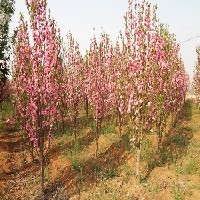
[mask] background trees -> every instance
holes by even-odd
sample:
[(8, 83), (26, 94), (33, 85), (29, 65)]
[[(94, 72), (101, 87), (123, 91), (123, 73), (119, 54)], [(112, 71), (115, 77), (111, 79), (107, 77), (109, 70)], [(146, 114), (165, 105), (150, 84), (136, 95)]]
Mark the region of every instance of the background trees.
[(197, 54), (197, 59), (198, 57), (197, 62), (195, 68), (194, 81), (194, 85), (197, 101), (199, 109), (200, 107), (200, 46), (197, 46), (196, 50)]
[(8, 52), (10, 48), (9, 39), (9, 34), (8, 36), (9, 30), (9, 23), (14, 12), (14, 5), (15, 1), (13, 0), (1, 0), (0, 3), (0, 104), (4, 101), (7, 96), (9, 92), (8, 83), (6, 84), (7, 79), (9, 74), (9, 62), (10, 56)]

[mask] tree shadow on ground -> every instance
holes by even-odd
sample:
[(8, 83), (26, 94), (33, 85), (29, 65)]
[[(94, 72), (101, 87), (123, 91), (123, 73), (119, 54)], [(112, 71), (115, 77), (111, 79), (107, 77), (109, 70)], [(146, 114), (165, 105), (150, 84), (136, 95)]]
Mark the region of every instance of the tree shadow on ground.
[(65, 143), (62, 143), (58, 145), (52, 147), (48, 153), (51, 159), (57, 159), (58, 156), (62, 153), (66, 151), (70, 151), (74, 149), (76, 147), (78, 147), (79, 151), (83, 150), (83, 149), (91, 143), (94, 139), (94, 135), (91, 130), (88, 130), (85, 135), (80, 135), (76, 140), (72, 140)]
[(15, 167), (13, 168), (8, 172), (0, 173), (0, 181), (12, 180), (14, 175), (20, 174), (21, 177), (25, 177), (29, 174), (36, 174), (39, 170), (40, 169), (39, 166), (39, 160), (35, 160), (34, 162), (30, 162), (26, 164), (23, 165), (23, 166), (16, 168)]
[(113, 144), (107, 149), (103, 152), (98, 155), (97, 158), (92, 157), (87, 160), (83, 161), (79, 161), (65, 169), (60, 176), (55, 180), (47, 184), (45, 191), (45, 199), (51, 199), (51, 197), (55, 196), (58, 191), (58, 188), (65, 188), (65, 192), (67, 193), (68, 198), (75, 194), (79, 194), (82, 188), (88, 188), (92, 185), (97, 184), (100, 180), (104, 180), (119, 176), (120, 165), (121, 167), (127, 158), (128, 155), (126, 151), (128, 147), (127, 141), (129, 141), (127, 135), (123, 135), (121, 139)]
[(192, 100), (188, 100), (190, 99), (186, 100), (182, 107), (180, 111), (178, 112), (176, 121), (175, 122), (175, 126), (178, 125), (179, 125), (187, 121), (190, 121), (192, 117), (192, 102), (193, 104)]
[(7, 140), (1, 141), (0, 139), (0, 151), (5, 151), (11, 153), (22, 151), (24, 151), (26, 149), (26, 145), (23, 144), (28, 142), (23, 138), (20, 139), (15, 141), (7, 141), (9, 140), (5, 141)]
[(193, 135), (191, 127), (188, 126), (186, 122), (190, 121), (192, 116), (192, 101), (188, 100), (187, 100), (180, 111), (177, 118), (174, 126), (170, 128), (168, 132), (162, 142), (159, 152), (153, 152), (153, 154), (147, 163), (147, 172), (145, 178), (144, 176), (144, 180), (146, 180), (155, 167), (161, 167), (165, 165), (166, 164), (170, 165), (178, 159), (182, 157), (186, 152), (190, 143), (191, 138), (192, 139)]

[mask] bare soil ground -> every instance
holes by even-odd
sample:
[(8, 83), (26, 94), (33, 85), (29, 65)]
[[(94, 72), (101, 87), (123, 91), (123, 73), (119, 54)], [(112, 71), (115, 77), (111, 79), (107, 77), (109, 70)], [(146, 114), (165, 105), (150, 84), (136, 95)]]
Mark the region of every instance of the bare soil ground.
[[(48, 164), (45, 170), (45, 199), (97, 200), (152, 200), (200, 200), (200, 112), (194, 102), (189, 99), (184, 107), (177, 122), (175, 127), (170, 128), (164, 139), (160, 153), (156, 153), (156, 134), (147, 135), (143, 145), (141, 169), (142, 177), (142, 181), (139, 187), (136, 183), (135, 174), (135, 149), (131, 147), (128, 137), (131, 131), (129, 122), (123, 125), (122, 130), (122, 136), (119, 136), (118, 127), (111, 124), (116, 124), (115, 119), (104, 120), (102, 130), (99, 140), (99, 153), (96, 159), (95, 154), (94, 126), (91, 120), (86, 124), (83, 119), (79, 119), (81, 125), (78, 127), (79, 133), (76, 143), (73, 139), (72, 126), (68, 125), (66, 133), (58, 135), (54, 138), (49, 158)], [(27, 147), (27, 143), (22, 131), (15, 127), (6, 126), (7, 116), (1, 115), (0, 121), (0, 200), (27, 200), (40, 199), (39, 192), (40, 179), (39, 174), (39, 161), (32, 162), (30, 154)]]

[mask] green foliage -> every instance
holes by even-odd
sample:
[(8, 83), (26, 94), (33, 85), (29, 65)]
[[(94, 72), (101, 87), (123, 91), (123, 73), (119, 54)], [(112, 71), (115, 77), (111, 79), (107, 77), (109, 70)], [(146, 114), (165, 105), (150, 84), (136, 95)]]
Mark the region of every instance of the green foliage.
[(9, 55), (11, 54), (7, 52), (10, 50), (9, 39), (9, 22), (11, 21), (11, 17), (14, 13), (14, 5), (15, 1), (13, 0), (1, 0), (0, 3), (0, 61), (7, 61), (5, 62), (0, 62), (0, 104), (3, 93), (4, 88), (7, 78), (7, 77), (9, 74), (8, 62), (10, 58)]

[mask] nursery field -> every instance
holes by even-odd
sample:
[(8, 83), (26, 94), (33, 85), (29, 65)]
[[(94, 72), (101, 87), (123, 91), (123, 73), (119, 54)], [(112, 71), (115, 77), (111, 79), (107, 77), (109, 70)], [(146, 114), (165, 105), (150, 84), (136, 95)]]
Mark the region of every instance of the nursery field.
[(153, 5), (145, 0), (140, 3), (129, 0), (127, 11), (124, 16), (124, 29), (120, 30), (116, 41), (112, 41), (109, 34), (102, 30), (100, 36), (94, 34), (85, 53), (81, 53), (79, 45), (71, 32), (67, 33), (66, 37), (62, 38), (61, 31), (49, 10), (46, 0), (25, 0), (26, 6), (29, 16), (27, 20), (21, 13), (18, 25), (12, 39), (11, 55), (12, 59), (7, 63), (5, 58), (1, 60), (0, 85), (0, 200), (62, 200), (66, 199), (75, 200), (124, 200), (161, 199), (165, 200), (200, 199), (200, 160), (199, 156), (200, 146), (200, 111), (194, 101), (200, 102), (200, 81), (199, 55), (194, 78), (194, 89), (196, 97), (186, 96), (190, 82), (189, 75), (186, 71), (180, 53), (180, 45), (176, 39), (176, 35), (169, 32), (168, 26), (161, 23), (157, 16), (157, 5)]
[[(95, 140), (94, 136), (95, 128), (94, 121), (89, 116), (87, 123), (82, 115), (78, 118), (77, 137), (74, 141), (73, 130), (73, 125), (71, 121), (66, 119), (65, 124), (65, 130), (63, 133), (55, 134), (45, 165), (45, 199), (56, 199), (107, 200), (134, 200), (145, 199), (182, 200), (187, 199), (198, 200), (200, 196), (200, 112), (197, 108), (196, 104), (190, 100), (186, 100), (186, 102), (179, 113), (177, 122), (172, 128), (169, 124), (158, 154), (157, 147), (157, 134), (153, 132), (149, 134), (145, 134), (141, 156), (141, 184), (138, 185), (135, 177), (136, 149), (130, 144), (131, 125), (127, 117), (122, 126), (121, 136), (119, 133), (117, 119), (110, 116), (103, 120), (102, 125), (102, 130), (99, 139), (99, 146), (97, 158), (95, 155)], [(40, 163), (36, 158), (33, 163), (30, 154), (27, 137), (16, 124), (12, 125), (13, 109), (10, 102), (5, 102), (2, 107), (0, 114), (0, 200), (18, 200), (40, 199), (38, 193), (40, 185)]]

